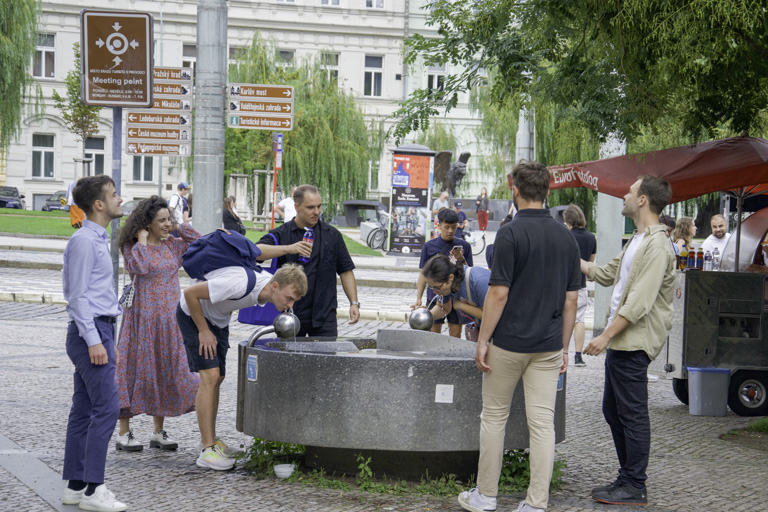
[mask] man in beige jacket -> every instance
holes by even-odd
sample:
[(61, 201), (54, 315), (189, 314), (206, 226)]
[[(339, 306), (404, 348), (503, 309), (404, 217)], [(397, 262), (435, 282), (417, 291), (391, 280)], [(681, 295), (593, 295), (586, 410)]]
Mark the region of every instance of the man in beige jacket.
[(604, 286), (614, 286), (606, 329), (589, 343), (583, 352), (588, 355), (597, 355), (606, 350), (603, 414), (610, 427), (620, 465), (618, 478), (611, 484), (592, 489), (592, 496), (596, 501), (611, 504), (647, 504), (646, 473), (650, 448), (650, 425), (648, 408), (647, 370), (650, 363), (662, 349), (672, 325), (672, 305), (674, 284), (675, 256), (665, 232), (667, 227), (659, 223), (659, 215), (671, 198), (671, 187), (664, 179), (643, 175), (630, 188), (624, 199), (623, 215), (632, 219), (638, 228), (616, 258), (602, 266), (581, 260), (581, 268), (588, 278)]

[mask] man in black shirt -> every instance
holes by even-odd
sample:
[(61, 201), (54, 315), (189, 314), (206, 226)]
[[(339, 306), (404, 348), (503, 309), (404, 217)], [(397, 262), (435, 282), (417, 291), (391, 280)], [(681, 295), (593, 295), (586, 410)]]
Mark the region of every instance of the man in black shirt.
[(518, 211), (513, 220), (497, 232), (489, 290), (486, 296), (475, 358), (477, 367), (483, 372), (480, 453), (477, 477), (478, 487), (459, 495), (459, 503), (465, 510), (496, 511), (496, 498), (503, 454), (505, 429), (516, 384), (522, 377), (525, 387), (525, 404), (530, 440), (530, 482), (526, 498), (517, 510), (530, 512), (546, 510), (553, 467), (555, 442), (554, 413), (559, 375), (567, 369), (569, 344), (576, 314), (577, 296), (581, 283), (579, 251), (575, 239), (569, 235), (566, 227), (554, 219), (542, 206), (549, 192), (549, 172), (541, 163), (525, 162), (516, 166), (512, 173), (514, 198)]
[[(277, 242), (268, 234), (261, 238), (257, 245), (262, 252), (261, 261), (278, 257), (278, 268), (287, 263), (296, 263), (302, 265), (308, 280), (308, 290), (306, 295), (294, 304), (294, 313), (299, 319), (301, 326), (298, 336), (337, 336), (337, 307), (336, 274), (340, 276), (343, 289), (350, 302), (349, 318), (351, 324), (357, 323), (360, 315), (355, 276), (353, 271), (355, 267), (340, 232), (331, 226), (319, 220), (322, 209), (322, 200), (317, 188), (310, 185), (303, 185), (295, 189), (293, 197), (296, 205), (296, 218), (269, 232), (276, 237)], [(314, 242), (305, 242), (305, 235), (311, 233)]]
[[(563, 213), (563, 220), (578, 244), (581, 258), (586, 261), (594, 262), (596, 255), (596, 237), (591, 233), (586, 230), (586, 218), (581, 208), (572, 203)], [(586, 287), (586, 276), (582, 275), (581, 287), (578, 294), (578, 303), (577, 308), (576, 323), (574, 327), (574, 339), (575, 349), (574, 366), (580, 367), (587, 366), (583, 360), (582, 353), (585, 337), (585, 315), (588, 299), (588, 295)]]

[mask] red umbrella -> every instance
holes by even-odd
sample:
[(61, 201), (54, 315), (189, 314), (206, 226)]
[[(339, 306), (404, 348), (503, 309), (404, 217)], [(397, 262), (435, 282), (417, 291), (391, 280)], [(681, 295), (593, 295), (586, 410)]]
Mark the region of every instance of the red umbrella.
[[(738, 211), (740, 220), (743, 198), (768, 191), (768, 140), (743, 136), (701, 143), (694, 146), (684, 146), (663, 150), (622, 156), (601, 160), (557, 166), (551, 166), (550, 189), (586, 187), (599, 192), (622, 198), (639, 176), (650, 175), (664, 178), (671, 184), (673, 192), (671, 202), (677, 202), (718, 191), (728, 191), (737, 197)], [(737, 238), (736, 254), (738, 264), (739, 238)], [(737, 236), (740, 237), (740, 221), (737, 225)], [(508, 180), (511, 189), (512, 182), (510, 174)]]

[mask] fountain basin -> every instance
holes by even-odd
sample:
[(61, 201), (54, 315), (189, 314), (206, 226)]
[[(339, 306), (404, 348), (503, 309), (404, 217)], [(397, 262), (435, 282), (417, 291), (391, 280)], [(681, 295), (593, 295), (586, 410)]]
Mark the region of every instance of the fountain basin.
[[(307, 445), (306, 463), (310, 466), (350, 473), (356, 472), (355, 453), (370, 454), (374, 471), (405, 478), (418, 477), (426, 471), (435, 476), (447, 471), (464, 477), (476, 471), (480, 424), (482, 375), (474, 363), (475, 344), (435, 333), (419, 331), (379, 330), (376, 339), (342, 338), (293, 341), (264, 340), (250, 348), (244, 341), (239, 347), (238, 398), (237, 429), (248, 435), (276, 441)], [(518, 385), (512, 403), (505, 439), (506, 449), (526, 448), (528, 440), (521, 381)], [(555, 420), (556, 441), (563, 441), (565, 431), (565, 384), (557, 393)]]

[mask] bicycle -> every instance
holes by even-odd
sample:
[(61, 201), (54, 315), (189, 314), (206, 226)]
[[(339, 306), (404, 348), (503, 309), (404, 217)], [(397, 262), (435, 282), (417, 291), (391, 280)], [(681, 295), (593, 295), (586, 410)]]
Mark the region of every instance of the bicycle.
[(389, 213), (382, 211), (378, 211), (378, 226), (369, 233), (366, 241), (368, 246), (372, 249), (377, 250), (383, 248), (388, 238)]
[(464, 240), (470, 244), (473, 255), (478, 255), (482, 253), (486, 246), (485, 231), (479, 232), (482, 233), (479, 237), (477, 232), (472, 232), (465, 230), (463, 234)]

